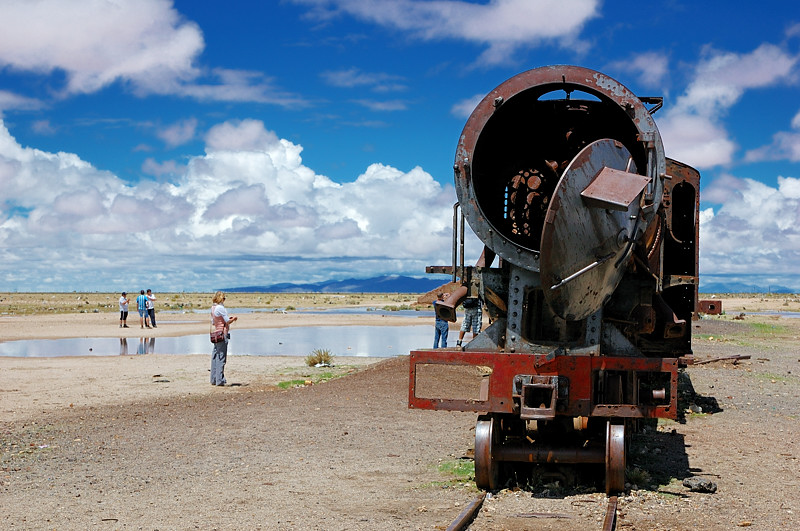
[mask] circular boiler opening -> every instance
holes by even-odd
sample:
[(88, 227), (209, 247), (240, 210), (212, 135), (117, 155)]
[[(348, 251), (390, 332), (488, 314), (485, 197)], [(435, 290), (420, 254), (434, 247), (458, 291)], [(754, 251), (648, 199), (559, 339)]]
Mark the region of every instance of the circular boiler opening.
[(479, 135), (472, 158), (472, 182), (477, 204), (491, 228), (515, 245), (529, 251), (539, 251), (544, 220), (553, 194), (563, 172), (578, 152), (590, 143), (602, 138), (611, 138), (621, 141), (632, 154), (638, 167), (646, 169), (646, 159), (641, 143), (637, 142), (637, 128), (625, 111), (612, 101), (605, 101), (592, 94), (575, 89), (567, 92), (560, 87), (552, 90), (536, 87), (518, 93), (503, 103), (486, 122)]

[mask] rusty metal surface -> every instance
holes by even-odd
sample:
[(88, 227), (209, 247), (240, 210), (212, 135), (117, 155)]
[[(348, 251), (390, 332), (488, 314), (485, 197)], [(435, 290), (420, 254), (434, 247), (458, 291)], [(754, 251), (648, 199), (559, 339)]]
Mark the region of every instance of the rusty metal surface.
[(616, 495), (609, 497), (603, 525), (602, 530), (605, 531), (614, 531), (616, 528), (618, 499)]
[(721, 315), (723, 311), (723, 304), (721, 300), (700, 300), (698, 306), (698, 312), (709, 315)]
[[(677, 359), (580, 355), (562, 355), (553, 357), (543, 354), (515, 354), (492, 352), (476, 352), (436, 349), (410, 352), (409, 407), (419, 409), (503, 413), (515, 413), (514, 382), (518, 375), (562, 376), (569, 382), (569, 397), (566, 403), (559, 407), (557, 414), (569, 416), (596, 416), (626, 418), (677, 418)], [(435, 364), (468, 365), (485, 367), (489, 382), (487, 400), (467, 400), (416, 396), (416, 368), (418, 364), (424, 365)], [(594, 404), (593, 380), (597, 371), (614, 372), (662, 373), (668, 381), (670, 392), (664, 404)]]
[(605, 458), (606, 474), (606, 494), (615, 494), (624, 491), (625, 487), (626, 450), (625, 431), (625, 424), (613, 424), (609, 420), (606, 427), (606, 454)]
[[(692, 363), (690, 322), (698, 312), (699, 172), (665, 157), (661, 137), (651, 115), (661, 104), (661, 99), (639, 99), (615, 80), (587, 68), (556, 65), (526, 71), (499, 85), (478, 104), (464, 127), (457, 147), (454, 170), (458, 202), (454, 207), (453, 265), (429, 270), (448, 273), (472, 295), (482, 298), (491, 323), (460, 350), (419, 350), (410, 353), (409, 408), (481, 412), (476, 430), (476, 478), (481, 488), (491, 488), (509, 465), (498, 466), (498, 462), (554, 463), (606, 463), (608, 493), (623, 490), (627, 419), (677, 418), (677, 370)], [(485, 247), (475, 266), (465, 268), (463, 249), (464, 218)], [(591, 431), (583, 446), (552, 435), (568, 424)], [(536, 443), (526, 436), (534, 421), (537, 429)], [(455, 310), (457, 295), (443, 311)], [(609, 422), (605, 440), (601, 419)]]
[(604, 449), (599, 446), (592, 446), (582, 447), (568, 446), (536, 445), (515, 441), (513, 442), (505, 442), (495, 447), (494, 456), (497, 461), (506, 462), (521, 462), (545, 464), (601, 464), (605, 462), (605, 456)]
[(652, 179), (629, 171), (624, 171), (604, 166), (580, 195), (589, 206), (597, 208), (623, 211), (627, 211), (631, 205), (639, 196)]
[(496, 420), (493, 416), (487, 415), (485, 416), (480, 416), (475, 428), (475, 476), (476, 486), (481, 489), (492, 490), (496, 489), (499, 485), (499, 464), (495, 458), (496, 444), (499, 439), (499, 428), (496, 424)]
[[(683, 273), (694, 280), (692, 294), (694, 307), (692, 311), (696, 314), (698, 301), (699, 271), (699, 221), (697, 217), (699, 213), (699, 199), (700, 175), (697, 170), (685, 164), (668, 158), (667, 163), (667, 172), (672, 177), (665, 182), (665, 204), (667, 215), (665, 219), (666, 228), (670, 236), (676, 241), (680, 241), (682, 246), (692, 254), (685, 257), (686, 262), (693, 261), (692, 266), (684, 268)], [(691, 199), (691, 204), (675, 205), (673, 200), (681, 189), (693, 190), (694, 195)], [(677, 220), (683, 220), (686, 226), (684, 230), (676, 233)]]
[(558, 376), (547, 376), (531, 375), (523, 379), (526, 381), (521, 384), (520, 418), (527, 420), (549, 420), (555, 418), (556, 414), (556, 407), (558, 395)]
[(426, 266), (426, 273), (431, 274), (443, 274), (452, 275), (454, 270), (453, 266)]
[(456, 322), (457, 320), (456, 309), (467, 296), (468, 290), (467, 286), (460, 286), (451, 293), (442, 301), (437, 301), (435, 308), (436, 316), (450, 322)]
[[(550, 202), (542, 234), (540, 267), (544, 297), (555, 313), (566, 320), (581, 320), (595, 312), (616, 288), (627, 267), (622, 262), (631, 249), (629, 242), (636, 237), (635, 233), (640, 206), (638, 200), (628, 205), (625, 211), (611, 210), (587, 206), (581, 195), (594, 178), (606, 168), (635, 172), (636, 168), (631, 159), (630, 152), (619, 142), (608, 139), (592, 142), (574, 158), (562, 177)], [(630, 179), (637, 188), (641, 182), (637, 179)], [(621, 184), (622, 194), (630, 188)]]
[(611, 107), (619, 109), (620, 121), (628, 121), (635, 129), (638, 143), (653, 154), (651, 167), (647, 168), (647, 175), (653, 179), (652, 198), (656, 209), (660, 200), (663, 184), (661, 176), (665, 173), (665, 162), (663, 144), (655, 123), (642, 101), (620, 83), (604, 74), (585, 68), (566, 65), (557, 65), (538, 68), (524, 72), (504, 82), (488, 94), (478, 105), (469, 118), (462, 132), (456, 153), (454, 169), (459, 203), (472, 229), (485, 244), (504, 259), (526, 268), (538, 271), (539, 249), (526, 248), (516, 244), (494, 226), (481, 205), (482, 198), (475, 192), (474, 158), (477, 144), (487, 125), (498, 112), (516, 98), (529, 98), (537, 101), (539, 96), (556, 91), (572, 92), (579, 91), (593, 95)]
[(446, 531), (460, 531), (468, 529), (470, 524), (474, 519), (481, 507), (487, 494), (484, 492), (471, 501), (457, 517), (446, 529)]

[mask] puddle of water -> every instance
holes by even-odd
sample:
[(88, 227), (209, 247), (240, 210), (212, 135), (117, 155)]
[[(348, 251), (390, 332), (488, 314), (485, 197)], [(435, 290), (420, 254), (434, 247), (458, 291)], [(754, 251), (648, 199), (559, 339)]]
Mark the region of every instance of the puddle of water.
[(766, 311), (762, 312), (743, 312), (747, 315), (770, 316), (778, 316), (784, 318), (800, 318), (800, 312), (795, 312), (773, 311)]
[[(306, 356), (316, 349), (328, 349), (335, 356), (391, 357), (397, 355), (407, 355), (409, 351), (421, 348), (431, 348), (433, 337), (433, 325), (417, 325), (413, 326), (321, 326), (234, 330), (229, 347), (229, 355), (280, 356)], [(20, 340), (0, 343), (0, 356), (32, 357), (85, 356), (106, 356), (148, 354), (211, 354), (212, 347), (207, 334), (176, 337), (106, 338), (76, 338), (49, 340)]]
[(385, 310), (373, 307), (357, 307), (353, 308), (314, 309), (309, 309), (297, 310), (303, 313), (320, 314), (333, 314), (356, 315), (364, 314), (373, 315), (380, 315), (386, 317), (408, 317), (433, 318), (434, 314), (433, 310)]
[[(283, 309), (274, 309), (237, 307), (229, 309), (229, 313), (234, 314), (269, 313), (290, 313), (313, 314), (332, 314), (355, 315), (365, 314), (374, 315), (379, 315), (391, 317), (433, 317), (434, 313), (432, 309), (428, 310), (398, 310), (394, 311), (381, 309), (376, 307), (360, 307), (338, 308), (324, 309), (326, 308), (299, 308), (295, 310), (287, 311)], [(159, 313), (180, 314), (209, 314), (209, 309), (195, 309), (191, 310), (165, 310)]]

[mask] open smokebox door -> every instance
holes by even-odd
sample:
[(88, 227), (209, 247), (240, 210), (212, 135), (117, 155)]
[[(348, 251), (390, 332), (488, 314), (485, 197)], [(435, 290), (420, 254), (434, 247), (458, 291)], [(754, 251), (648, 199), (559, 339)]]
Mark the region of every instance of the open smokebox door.
[(642, 193), (651, 179), (639, 174), (629, 151), (620, 142), (610, 139), (602, 139), (591, 143), (579, 152), (566, 169), (557, 185), (546, 214), (541, 237), (541, 276), (543, 295), (555, 314), (569, 321), (581, 320), (594, 313), (615, 290), (625, 272), (625, 261), (629, 257), (640, 221)]

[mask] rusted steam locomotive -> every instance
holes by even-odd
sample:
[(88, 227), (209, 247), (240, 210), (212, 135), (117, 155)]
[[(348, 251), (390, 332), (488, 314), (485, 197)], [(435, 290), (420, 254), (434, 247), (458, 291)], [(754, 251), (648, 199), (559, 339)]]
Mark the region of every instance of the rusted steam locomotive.
[[(641, 419), (676, 418), (678, 370), (691, 362), (691, 321), (697, 305), (699, 172), (665, 156), (661, 136), (651, 115), (661, 106), (661, 98), (638, 98), (623, 85), (597, 71), (575, 66), (549, 66), (526, 71), (504, 82), (485, 97), (470, 116), (459, 139), (454, 168), (458, 202), (454, 210), (453, 265), (428, 267), (429, 272), (448, 272), (461, 285), (437, 311), (441, 317), (455, 321), (455, 308), (467, 297), (481, 298), (491, 323), (462, 348), (413, 351), (410, 355), (409, 408), (479, 412), (475, 433), (475, 474), (478, 487), (491, 490), (502, 486), (504, 472), (529, 463), (604, 465), (607, 493), (624, 490), (627, 447), (631, 431)], [(464, 217), (485, 247), (475, 266), (464, 267)]]

